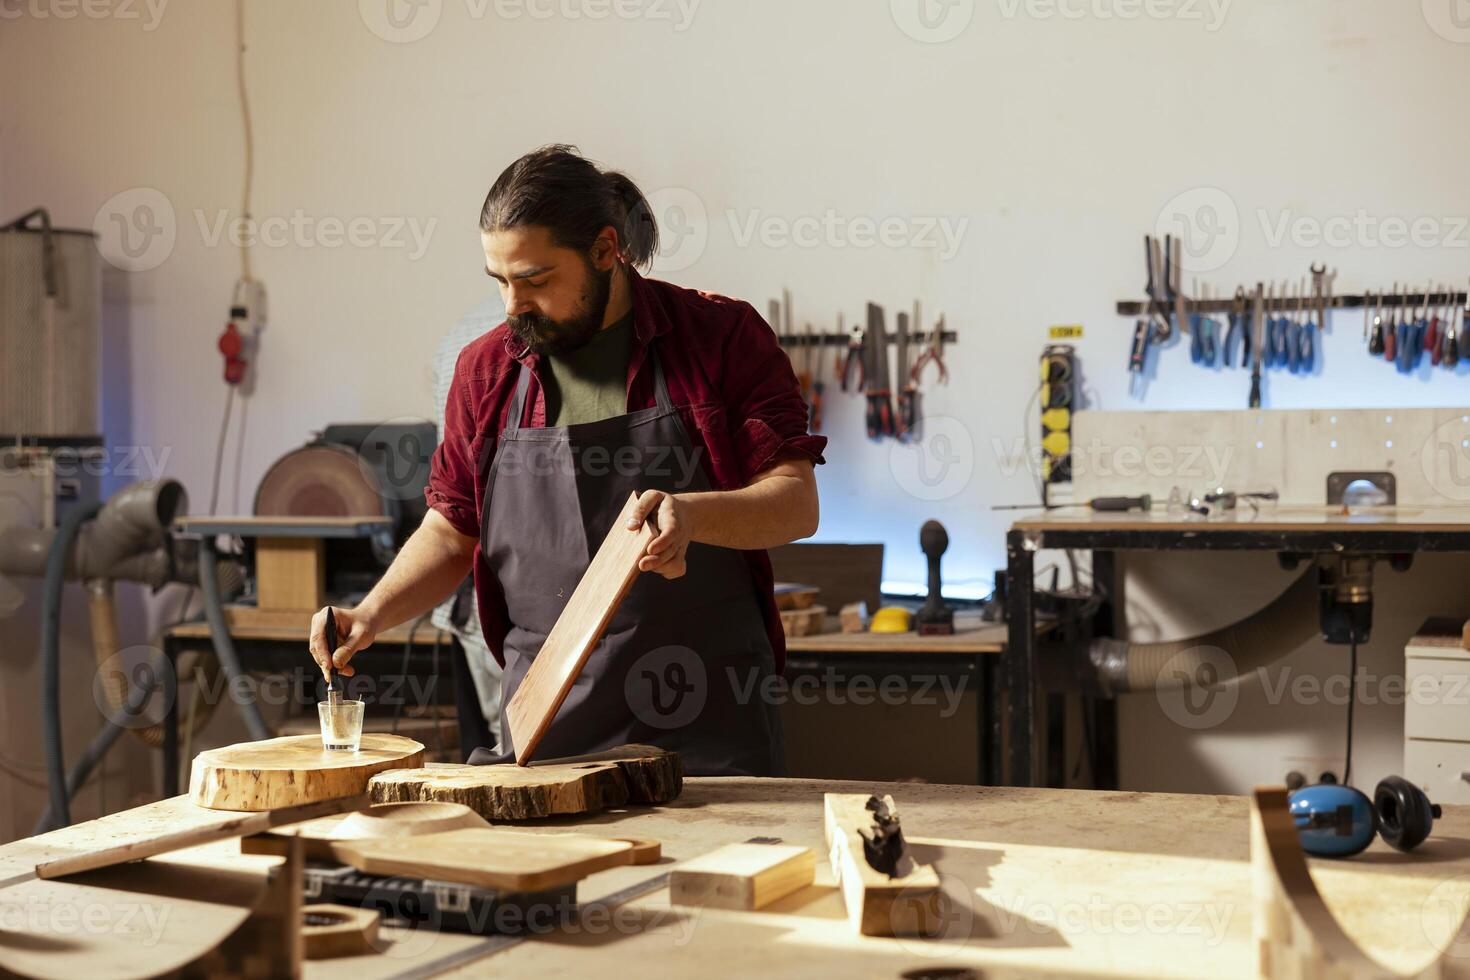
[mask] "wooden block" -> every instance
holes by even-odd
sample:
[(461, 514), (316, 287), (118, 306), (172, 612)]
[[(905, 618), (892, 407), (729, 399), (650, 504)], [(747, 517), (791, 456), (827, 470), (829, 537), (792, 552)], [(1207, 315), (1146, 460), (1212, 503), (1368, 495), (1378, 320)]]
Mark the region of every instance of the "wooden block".
[[(832, 871), (841, 891), (851, 925), (862, 935), (873, 936), (936, 935), (943, 925), (939, 876), (932, 866), (918, 864), (906, 857), (899, 877), (891, 877), (872, 868), (865, 857), (859, 829), (872, 826), (872, 815), (866, 808), (868, 794), (828, 794), (824, 795), (824, 823)], [(896, 817), (898, 810), (890, 795), (883, 800)]]
[(633, 844), (623, 841), (569, 834), (541, 834), (498, 828), (456, 830), (416, 837), (342, 842), (333, 846), (339, 858), (364, 873), (383, 876), (406, 875), (461, 883), (502, 891), (538, 891), (575, 882), (598, 870), (632, 863)]
[(381, 914), (375, 909), (324, 903), (303, 906), (302, 911), (302, 935), (305, 958), (310, 959), (322, 959), (371, 954), (377, 951), (376, 945)]
[(792, 610), (809, 608), (814, 602), (821, 589), (814, 586), (791, 583), (777, 582), (774, 586), (774, 595), (778, 610)]
[(637, 564), (655, 533), (647, 521), (638, 531), (630, 531), (623, 525), (636, 506), (637, 495), (631, 493), (551, 631), (505, 711), (518, 766), (528, 764), (575, 680), (638, 573)]
[(814, 635), (823, 632), (828, 609), (823, 605), (814, 605), (807, 608), (779, 612), (785, 636), (792, 637)]
[(738, 843), (724, 846), (680, 865), (669, 873), (670, 904), (742, 910), (758, 909), (814, 882), (815, 854), (811, 849), (797, 846)]
[(868, 612), (866, 603), (860, 601), (846, 604), (842, 607), (839, 614), (840, 631), (845, 634), (861, 633), (867, 631)]
[(256, 573), (258, 604), (261, 609), (306, 610), (316, 611), (325, 604), (324, 539), (307, 537), (277, 538), (262, 537), (256, 541)]
[(181, 796), (108, 816), (94, 822), (109, 842), (108, 846), (49, 858), (36, 864), (35, 873), (39, 878), (51, 879), (128, 862), (237, 836), (260, 834), (277, 827), (369, 806), (368, 797), (360, 795), (254, 813), (226, 813), (197, 807)]
[(237, 744), (200, 753), (193, 761), (190, 796), (194, 804), (216, 810), (258, 811), (365, 793), (371, 776), (391, 768), (421, 766), (424, 746), (413, 740), (390, 734), (363, 734), (358, 753), (324, 751), (319, 735), (291, 736)]

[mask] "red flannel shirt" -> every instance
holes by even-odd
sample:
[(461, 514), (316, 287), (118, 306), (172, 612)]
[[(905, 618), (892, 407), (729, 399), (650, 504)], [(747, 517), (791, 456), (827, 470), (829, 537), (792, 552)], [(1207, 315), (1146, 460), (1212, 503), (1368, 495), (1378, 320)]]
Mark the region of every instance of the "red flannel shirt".
[[(630, 354), (627, 407), (630, 412), (654, 406), (655, 396), (646, 345), (660, 337), (659, 354), (669, 392), (691, 438), (706, 476), (714, 490), (738, 489), (779, 460), (802, 459), (820, 464), (827, 439), (808, 434), (808, 412), (790, 363), (769, 326), (748, 303), (644, 278), (629, 268), (636, 341)], [(434, 457), (425, 499), (462, 534), (479, 538), (488, 467), (507, 418), (518, 374), (518, 360), (535, 370), (540, 357), (532, 352), (517, 358), (522, 348), (505, 322), (467, 345), (458, 358), (446, 406), (444, 435)], [(502, 585), (487, 570), (477, 547), (473, 576), (484, 636), (493, 655), (503, 665), (503, 642), (510, 626)], [(752, 574), (779, 673), (784, 667), (786, 645), (773, 594), (773, 571), (765, 550), (743, 551)], [(533, 427), (545, 426), (545, 401), (538, 375), (529, 387)]]

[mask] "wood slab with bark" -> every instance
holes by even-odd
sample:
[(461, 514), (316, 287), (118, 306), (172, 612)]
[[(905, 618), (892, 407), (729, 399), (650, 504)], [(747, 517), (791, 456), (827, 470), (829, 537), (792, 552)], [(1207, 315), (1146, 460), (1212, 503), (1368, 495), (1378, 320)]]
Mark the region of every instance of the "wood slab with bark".
[(677, 798), (683, 787), (682, 762), (677, 754), (649, 746), (625, 746), (605, 752), (523, 766), (508, 764), (485, 766), (449, 765), (387, 771), (371, 778), (369, 790), (376, 803), (439, 801), (463, 804), (490, 821), (537, 819), (557, 815), (589, 813), (628, 804), (659, 805)]
[(630, 495), (543, 644), (523, 680), (505, 709), (517, 765), (527, 765), (585, 664), (638, 573), (637, 565), (655, 533), (647, 520), (636, 532), (624, 527), (637, 504), (637, 494)]
[(202, 752), (193, 760), (190, 794), (193, 804), (211, 809), (256, 812), (363, 794), (371, 777), (387, 769), (422, 766), (424, 746), (411, 739), (389, 734), (368, 733), (361, 736), (360, 751), (353, 753), (323, 750), (319, 735), (292, 736), (242, 743)]

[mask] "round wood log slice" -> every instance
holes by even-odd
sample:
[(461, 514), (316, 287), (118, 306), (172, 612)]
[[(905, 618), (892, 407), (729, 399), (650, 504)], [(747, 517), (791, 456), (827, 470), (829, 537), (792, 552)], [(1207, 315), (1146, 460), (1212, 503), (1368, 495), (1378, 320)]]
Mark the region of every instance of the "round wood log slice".
[(514, 765), (473, 766), (463, 765), (397, 770), (376, 776), (370, 783), (373, 802), (441, 801), (463, 804), (488, 820), (499, 821), (536, 819), (556, 815), (596, 812), (610, 806), (621, 806), (629, 802), (627, 782), (617, 764), (588, 763), (579, 765), (522, 767)]
[(222, 747), (200, 753), (193, 761), (190, 794), (193, 804), (212, 809), (236, 811), (261, 811), (366, 793), (369, 779), (384, 770), (422, 766), (424, 746), (416, 741), (392, 734), (364, 733), (358, 753), (324, 751), (319, 735), (289, 736)]

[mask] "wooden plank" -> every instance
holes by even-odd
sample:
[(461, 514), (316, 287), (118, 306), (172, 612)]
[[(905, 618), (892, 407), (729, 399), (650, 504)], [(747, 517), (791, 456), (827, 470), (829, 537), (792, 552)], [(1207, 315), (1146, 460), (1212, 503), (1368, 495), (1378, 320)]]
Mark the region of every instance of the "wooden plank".
[(442, 801), (464, 804), (488, 820), (521, 820), (594, 812), (628, 803), (661, 804), (674, 800), (682, 790), (682, 764), (677, 754), (646, 746), (627, 746), (606, 753), (563, 760), (550, 760), (525, 767), (508, 764), (482, 766), (450, 765), (394, 770), (374, 776), (369, 785), (375, 802)]
[(255, 556), (258, 606), (261, 610), (302, 610), (313, 612), (325, 605), (325, 546), (322, 538), (288, 537), (263, 537), (258, 539)]
[(414, 740), (391, 734), (373, 733), (362, 735), (358, 753), (324, 751), (319, 735), (298, 735), (236, 744), (200, 753), (193, 761), (190, 797), (196, 805), (218, 810), (258, 811), (365, 793), (371, 776), (391, 768), (412, 768), (422, 764), (424, 747)]
[[(922, 936), (935, 934), (943, 925), (939, 876), (933, 867), (905, 858), (900, 877), (891, 877), (872, 868), (865, 857), (860, 830), (872, 825), (872, 814), (865, 808), (870, 794), (825, 793), (824, 798), (824, 821), (832, 873), (839, 886), (851, 925), (859, 934), (867, 936)], [(891, 813), (899, 814), (891, 796), (884, 796)]]
[(48, 852), (33, 865), (36, 878), (53, 879), (244, 835), (261, 834), (273, 828), (365, 807), (371, 802), (366, 796), (359, 795), (251, 813), (229, 813), (197, 807), (181, 796), (92, 821), (102, 838), (81, 849), (62, 848)]
[[(828, 631), (812, 635), (788, 637), (787, 653), (947, 654), (986, 654), (1003, 652), (1007, 646), (1008, 628), (1003, 624), (990, 624), (977, 628), (958, 628), (955, 634), (944, 636), (921, 636), (913, 632), (887, 634), (866, 632), (850, 633), (841, 632), (835, 619), (828, 619)], [(1052, 624), (1038, 624), (1038, 633), (1050, 630)]]
[(637, 504), (637, 494), (631, 494), (624, 505), (506, 709), (506, 714), (518, 765), (528, 765), (578, 675), (638, 573), (637, 566), (655, 532), (647, 521), (635, 532), (623, 526)]
[(725, 846), (685, 862), (669, 873), (670, 904), (742, 910), (757, 910), (814, 882), (816, 861), (815, 854), (810, 848), (786, 845), (739, 843)]
[(249, 854), (282, 854), (285, 843), (291, 838), (301, 839), (308, 860), (335, 860), (332, 844), (342, 841), (420, 836), (449, 830), (490, 826), (485, 819), (463, 805), (443, 802), (380, 803), (349, 813), (330, 816), (274, 829), (264, 834), (241, 838), (241, 852)]
[(515, 830), (492, 828), (456, 830), (409, 838), (367, 840), (337, 843), (333, 849), (340, 859), (368, 875), (409, 875), (508, 891), (533, 891), (566, 885), (599, 870), (631, 863), (634, 847), (630, 842), (570, 834), (541, 835)]

